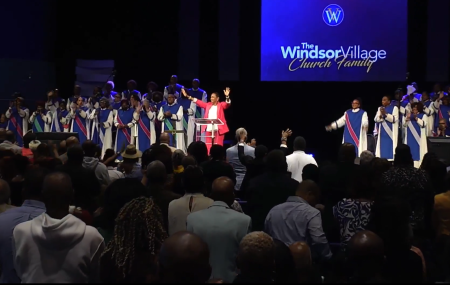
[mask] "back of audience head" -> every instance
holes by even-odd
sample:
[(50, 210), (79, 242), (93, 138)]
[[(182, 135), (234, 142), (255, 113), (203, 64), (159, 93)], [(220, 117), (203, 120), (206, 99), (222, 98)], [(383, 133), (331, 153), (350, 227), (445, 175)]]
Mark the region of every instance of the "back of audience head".
[(166, 184), (165, 183), (167, 179), (167, 173), (166, 168), (162, 162), (158, 160), (152, 162), (147, 166), (147, 170), (146, 175), (148, 179), (149, 184), (160, 185)]
[(67, 215), (69, 207), (72, 201), (74, 192), (73, 191), (71, 178), (68, 174), (60, 172), (54, 172), (47, 175), (44, 180), (42, 188), (42, 197), (46, 207), (46, 213), (53, 218), (57, 219), (61, 219)]
[(180, 166), (182, 166), (182, 161), (185, 156), (185, 153), (181, 150), (178, 149), (174, 151), (172, 155), (173, 165), (173, 166), (175, 169)]
[(370, 167), (359, 167), (354, 169), (352, 174), (352, 178), (350, 182), (349, 187), (348, 198), (357, 199), (368, 199), (370, 200), (374, 198), (375, 191), (372, 187), (370, 178), (372, 174)]
[(159, 160), (157, 161), (160, 161), (165, 166), (167, 174), (172, 174), (173, 172), (172, 152), (170, 148), (165, 145), (154, 145), (156, 146), (152, 146), (148, 155), (145, 160), (150, 162), (149, 163)]
[(244, 139), (247, 139), (247, 132), (245, 128), (238, 128), (235, 133), (235, 138), (237, 142), (240, 142), (242, 136), (246, 138)]
[(268, 148), (266, 146), (262, 145), (257, 145), (255, 148), (255, 159), (262, 159), (266, 156), (268, 152)]
[(313, 164), (309, 164), (305, 166), (304, 166), (302, 174), (302, 180), (311, 180), (317, 183), (319, 182), (319, 169), (317, 165)]
[(434, 153), (427, 153), (424, 157), (420, 169), (421, 169), (427, 172), (433, 185), (434, 190), (436, 194), (442, 193), (447, 191), (445, 183), (445, 178), (447, 174), (447, 168), (445, 164), (441, 161), (438, 158)]
[(242, 239), (239, 246), (236, 263), (242, 274), (249, 276), (271, 279), (273, 270), (275, 269), (275, 245), (273, 240), (270, 236), (263, 232), (251, 232)]
[(185, 231), (181, 231), (167, 238), (161, 248), (159, 259), (162, 283), (206, 283), (210, 277), (212, 271), (209, 262), (209, 257), (210, 255), (208, 245), (199, 237), (193, 233)]
[(23, 137), (24, 148), (29, 148), (29, 145), (31, 141), (36, 140), (36, 134), (30, 131), (31, 132), (27, 132)]
[(190, 156), (185, 156), (182, 161), (182, 164), (185, 169), (189, 166), (194, 166), (196, 165), (196, 161), (194, 157)]
[(96, 144), (92, 141), (90, 140), (85, 140), (87, 141), (83, 142), (82, 147), (84, 154), (85, 157), (95, 157), (97, 152), (97, 148)]
[(310, 205), (314, 207), (320, 200), (320, 189), (319, 187), (314, 181), (310, 180), (303, 180), (298, 186), (295, 193), (296, 196), (300, 197), (310, 204)]
[(191, 193), (189, 194), (198, 193), (203, 193), (204, 191), (204, 179), (203, 172), (201, 168), (197, 166), (188, 166), (184, 171), (183, 180), (183, 184), (186, 193)]
[[(123, 280), (138, 282), (143, 282), (149, 277), (140, 275), (145, 274), (152, 275), (151, 279), (154, 279), (157, 273), (157, 255), (164, 241), (167, 237), (167, 233), (164, 230), (161, 211), (158, 206), (154, 204), (153, 200), (145, 197), (138, 197), (125, 204), (121, 209), (116, 219), (113, 238), (106, 248), (104, 254), (111, 258), (116, 268), (120, 273)], [(143, 273), (138, 270), (143, 267), (149, 270)]]
[(112, 149), (107, 149), (105, 152), (104, 156), (103, 157), (102, 162), (107, 166), (115, 166), (116, 164), (114, 160), (111, 160), (107, 163), (105, 163), (108, 159), (114, 156), (115, 155), (115, 151)]
[(16, 141), (16, 137), (13, 131), (9, 130), (7, 130), (5, 136), (5, 140), (6, 140), (13, 143)]
[(30, 162), (28, 158), (18, 154), (13, 157), (14, 168), (17, 175), (24, 175), (27, 170), (29, 165), (30, 165)]
[(287, 171), (287, 164), (285, 154), (280, 150), (271, 150), (266, 157), (266, 167), (268, 171), (278, 173), (286, 173)]
[(40, 143), (42, 144), (39, 144), (35, 152), (34, 153), (34, 157), (35, 159), (40, 158), (47, 158), (52, 156), (52, 154), (49, 145), (45, 143)]
[(211, 159), (216, 160), (223, 161), (226, 155), (224, 147), (220, 145), (212, 145), (210, 151), (210, 155)]
[(73, 147), (68, 148), (67, 155), (68, 159), (67, 163), (69, 164), (76, 165), (82, 165), (83, 161), (84, 155), (83, 149), (79, 146), (77, 145), (71, 146)]
[(354, 164), (354, 163), (356, 156), (356, 149), (354, 145), (349, 143), (345, 143), (343, 144), (342, 144), (339, 150), (338, 157), (340, 163)]
[(275, 251), (275, 277), (274, 279), (275, 283), (296, 283), (295, 266), (293, 256), (288, 246), (284, 243), (279, 240), (274, 239)]
[(208, 161), (208, 154), (207, 147), (205, 143), (201, 141), (197, 141), (195, 142), (194, 142), (189, 145), (188, 152), (189, 155), (194, 157), (198, 165), (206, 161)]
[(306, 141), (303, 137), (299, 136), (297, 136), (294, 140), (294, 146), (293, 144), (294, 151), (305, 151), (306, 149)]
[(409, 146), (404, 144), (401, 144), (396, 147), (394, 161), (394, 166), (413, 166), (414, 164), (410, 148)]
[(362, 152), (360, 156), (360, 164), (361, 166), (368, 165), (374, 158), (374, 157), (373, 153), (367, 150), (366, 150)]
[(0, 205), (4, 204), (8, 204), (10, 197), (11, 193), (9, 185), (5, 180), (1, 179), (0, 180)]
[(66, 139), (66, 148), (68, 149), (74, 146), (79, 145), (79, 141), (76, 137), (72, 136)]
[(297, 242), (290, 245), (289, 248), (292, 255), (295, 266), (296, 278), (298, 283), (307, 283), (312, 281), (311, 278), (312, 260), (312, 256), (310, 248), (306, 242)]
[(116, 180), (106, 188), (104, 195), (104, 205), (102, 213), (102, 223), (101, 227), (103, 227), (106, 229), (113, 229), (115, 224), (115, 220), (121, 209), (125, 204), (136, 198), (143, 196), (147, 196), (148, 192), (145, 186), (139, 181), (135, 179), (129, 178), (125, 178), (121, 179)]
[(229, 206), (231, 206), (234, 202), (235, 197), (234, 194), (234, 184), (232, 180), (227, 177), (220, 177), (216, 179), (215, 179), (212, 185), (212, 187), (211, 198), (215, 201), (220, 201), (225, 203)]
[(23, 189), (23, 195), (24, 199), (38, 200), (42, 200), (42, 189), (45, 176), (49, 173), (49, 170), (44, 168), (32, 168), (27, 170), (25, 174), (24, 184)]

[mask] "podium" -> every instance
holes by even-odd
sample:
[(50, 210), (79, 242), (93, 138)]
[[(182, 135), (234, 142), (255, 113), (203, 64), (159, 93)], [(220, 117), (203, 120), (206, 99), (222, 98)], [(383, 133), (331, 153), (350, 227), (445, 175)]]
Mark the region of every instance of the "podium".
[(195, 119), (194, 121), (197, 127), (196, 136), (196, 141), (200, 140), (201, 136), (202, 138), (201, 131), (201, 126), (206, 126), (211, 125), (211, 136), (204, 136), (205, 138), (207, 137), (211, 137), (212, 139), (212, 145), (214, 144), (215, 140), (215, 135), (216, 131), (213, 127), (223, 125), (223, 122), (219, 119), (197, 118), (199, 119)]
[(175, 144), (171, 146), (176, 148), (176, 139), (177, 141), (176, 134), (184, 133), (183, 134), (186, 132), (183, 130), (178, 130), (172, 129), (174, 130), (164, 130), (165, 134), (166, 133), (172, 134), (172, 144)]

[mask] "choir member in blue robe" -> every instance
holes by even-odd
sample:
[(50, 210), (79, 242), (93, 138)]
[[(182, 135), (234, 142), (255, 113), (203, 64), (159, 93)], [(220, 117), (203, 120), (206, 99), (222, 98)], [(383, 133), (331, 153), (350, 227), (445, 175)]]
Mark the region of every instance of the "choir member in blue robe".
[(430, 99), (428, 92), (424, 91), (422, 94), (421, 98), (423, 106), (423, 113), (427, 116), (423, 119), (426, 120), (427, 136), (432, 136), (433, 134), (433, 130), (435, 113), (435, 109), (433, 103)]
[(112, 148), (112, 133), (111, 128), (113, 124), (113, 111), (109, 107), (109, 101), (105, 98), (100, 99), (99, 108), (92, 112), (90, 119), (93, 123), (92, 127), (91, 136), (92, 141), (98, 145), (102, 150), (101, 158), (103, 156), (106, 150)]
[(436, 132), (433, 133), (433, 136), (436, 137), (450, 137), (450, 136), (446, 135), (447, 123), (444, 118), (439, 120), (439, 125)]
[(185, 146), (183, 150), (187, 150), (187, 147), (194, 141), (195, 133), (195, 128), (196, 128), (194, 120), (194, 115), (196, 111), (196, 109), (200, 109), (202, 108), (197, 108), (196, 104), (185, 96), (181, 96), (177, 101), (177, 103), (181, 105), (183, 109), (183, 117), (182, 121), (183, 129), (185, 132), (184, 138)]
[(423, 104), (420, 102), (414, 102), (411, 106), (411, 112), (407, 112), (403, 126), (406, 130), (405, 143), (410, 147), (415, 167), (418, 168), (420, 167), (423, 157), (427, 153), (426, 128), (426, 122), (423, 118), (426, 116), (423, 112)]
[(50, 111), (54, 116), (56, 111), (59, 107), (60, 102), (64, 100), (65, 99), (60, 98), (59, 95), (59, 90), (57, 89), (53, 90), (52, 90), (47, 93), (47, 102), (45, 102), (45, 110)]
[(83, 103), (84, 105), (87, 101), (87, 99), (81, 96), (81, 88), (79, 85), (75, 85), (74, 90), (74, 94), (73, 96), (68, 98), (67, 103), (67, 109), (70, 113), (72, 104), (73, 104), (77, 105), (78, 99), (79, 98), (81, 97), (83, 101)]
[(117, 92), (114, 96), (114, 97), (110, 102), (110, 106), (113, 110), (117, 110), (121, 108), (122, 100), (122, 96), (118, 93)]
[(150, 148), (150, 146), (156, 142), (156, 136), (154, 123), (156, 115), (152, 108), (151, 108), (149, 100), (144, 100), (143, 105), (139, 105), (135, 110), (135, 115), (137, 127), (137, 141), (136, 145), (140, 151), (144, 151)]
[(103, 96), (109, 99), (110, 101), (114, 100), (114, 96), (118, 93), (114, 91), (113, 92), (114, 86), (114, 82), (112, 81), (108, 81), (105, 85), (104, 89)]
[(4, 129), (6, 130), (8, 126), (8, 119), (7, 119), (5, 114), (1, 114), (0, 117), (0, 129)]
[[(152, 110), (156, 114), (158, 114), (161, 107), (167, 104), (167, 102), (164, 98), (163, 93), (159, 92), (160, 91), (157, 91), (153, 92), (152, 97), (150, 101), (150, 106)], [(154, 120), (155, 128), (155, 133), (160, 134), (162, 131), (162, 122), (158, 120)], [(158, 135), (157, 136), (156, 141), (159, 142), (159, 135)]]
[[(132, 136), (132, 129), (134, 126), (134, 121), (133, 117), (134, 109), (131, 109), (127, 99), (123, 99), (121, 109), (117, 110), (116, 114), (114, 118), (114, 124), (117, 128), (117, 132), (116, 137), (114, 149), (117, 153), (121, 149), (124, 144), (129, 145), (133, 143)], [(121, 156), (117, 159), (121, 160)]]
[[(167, 98), (167, 104), (162, 106), (159, 111), (158, 118), (162, 123), (162, 132), (168, 131), (183, 130), (182, 118), (183, 120), (183, 107), (175, 102), (175, 95), (169, 94)], [(169, 131), (170, 140), (170, 145), (175, 147), (181, 150), (185, 150), (184, 137), (184, 133), (178, 133), (174, 136)]]
[(432, 101), (436, 101), (440, 96), (441, 93), (443, 93), (445, 97), (446, 96), (449, 95), (445, 92), (444, 91), (441, 85), (442, 84), (436, 83), (433, 87), (433, 92), (430, 93), (430, 97)]
[(144, 94), (141, 99), (142, 101), (143, 103), (144, 101), (145, 100), (151, 100), (153, 92), (157, 91), (158, 87), (158, 85), (154, 82), (152, 81), (147, 84), (147, 93)]
[(184, 87), (176, 82), (178, 79), (176, 75), (172, 75), (170, 79), (170, 81), (169, 85), (164, 88), (164, 99), (167, 100), (169, 94), (171, 94), (175, 95), (176, 99), (180, 98), (181, 90)]
[(52, 113), (46, 110), (45, 109), (45, 102), (37, 102), (37, 111), (33, 112), (29, 119), (29, 122), (32, 126), (33, 133), (49, 132), (50, 130), (52, 119)]
[(65, 120), (70, 120), (71, 123), (70, 132), (77, 132), (79, 137), (80, 144), (84, 143), (85, 141), (89, 139), (90, 135), (88, 132), (88, 127), (87, 123), (88, 117), (88, 107), (86, 107), (84, 102), (83, 97), (78, 97), (76, 103), (72, 103), (70, 107), (71, 110)]
[(382, 99), (382, 106), (378, 108), (377, 113), (375, 117), (375, 121), (378, 125), (378, 135), (376, 149), (375, 153), (377, 157), (384, 158), (393, 161), (395, 154), (395, 149), (398, 143), (398, 127), (399, 111), (397, 107), (392, 105), (389, 97), (385, 95)]
[[(199, 79), (193, 79), (192, 84), (192, 88), (188, 90), (188, 94), (193, 97), (197, 99), (206, 103), (208, 102), (208, 97), (207, 93), (203, 89), (199, 88), (200, 83)], [(204, 118), (204, 114), (205, 110), (202, 108), (196, 108), (195, 111), (195, 119)], [(202, 141), (206, 143), (206, 141), (205, 134), (201, 134)], [(199, 125), (196, 129), (197, 132), (200, 132), (201, 129)], [(188, 146), (191, 143), (187, 143)]]
[(123, 93), (122, 91), (122, 99), (125, 99), (130, 100), (131, 96), (134, 94), (138, 96), (141, 100), (141, 94), (137, 89), (136, 91), (137, 85), (136, 81), (132, 80), (129, 80), (127, 83), (127, 91), (126, 89)]
[(352, 102), (352, 109), (347, 110), (342, 117), (325, 127), (327, 131), (335, 130), (339, 128), (344, 127), (343, 143), (350, 143), (354, 145), (356, 150), (356, 154), (358, 157), (365, 150), (367, 150), (367, 132), (369, 124), (367, 114), (365, 111), (360, 108), (361, 104), (361, 99), (354, 99)]
[(8, 110), (6, 111), (5, 116), (9, 119), (8, 124), (7, 130), (11, 131), (15, 134), (17, 142), (19, 146), (23, 146), (23, 137), (28, 130), (29, 109), (23, 106), (23, 101), (24, 101), (22, 97), (17, 97), (11, 104)]
[(70, 117), (68, 117), (69, 112), (66, 109), (66, 103), (63, 99), (59, 104), (59, 106), (56, 110), (56, 115), (53, 115), (52, 117), (51, 132), (67, 132), (69, 131), (70, 123)]
[(434, 129), (433, 131), (436, 132), (439, 125), (439, 120), (444, 119), (446, 122), (447, 126), (446, 131), (446, 135), (450, 137), (450, 100), (449, 96), (445, 96), (442, 92), (439, 98), (434, 103), (433, 101), (433, 106), (437, 115), (435, 116)]

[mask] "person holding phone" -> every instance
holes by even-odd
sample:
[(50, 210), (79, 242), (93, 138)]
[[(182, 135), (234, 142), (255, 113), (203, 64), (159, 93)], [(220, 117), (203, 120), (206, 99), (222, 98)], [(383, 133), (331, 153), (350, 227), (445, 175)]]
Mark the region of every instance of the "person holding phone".
[(426, 122), (424, 116), (426, 116), (423, 112), (423, 102), (415, 102), (411, 104), (411, 112), (407, 112), (403, 126), (406, 129), (405, 134), (405, 144), (409, 146), (410, 148), (415, 167), (418, 168), (420, 167), (422, 160), (424, 156), (427, 152), (427, 143), (426, 139), (427, 135)]

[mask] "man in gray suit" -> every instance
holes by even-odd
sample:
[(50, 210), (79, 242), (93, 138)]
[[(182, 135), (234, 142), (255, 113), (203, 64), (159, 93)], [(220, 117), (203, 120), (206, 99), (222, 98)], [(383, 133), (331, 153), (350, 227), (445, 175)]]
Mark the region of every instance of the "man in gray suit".
[(213, 183), (211, 197), (214, 201), (213, 205), (206, 209), (190, 214), (187, 218), (187, 231), (194, 233), (207, 243), (210, 251), (210, 264), (212, 268), (212, 278), (222, 279), (225, 283), (232, 283), (237, 274), (236, 261), (236, 257), (241, 240), (251, 231), (251, 218), (245, 214), (237, 212), (230, 207), (234, 201), (234, 183), (227, 177), (219, 177)]
[(244, 149), (244, 155), (247, 156), (255, 157), (255, 148), (248, 146), (245, 142), (247, 139), (247, 132), (244, 128), (240, 128), (236, 130), (236, 138), (237, 144), (231, 147), (226, 150), (226, 158), (228, 162), (233, 168), (235, 172), (236, 176), (236, 181), (235, 190), (239, 192), (241, 185), (246, 173), (246, 168), (241, 162), (239, 158), (238, 146), (242, 146)]

